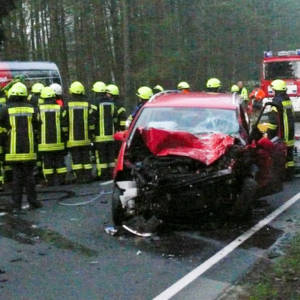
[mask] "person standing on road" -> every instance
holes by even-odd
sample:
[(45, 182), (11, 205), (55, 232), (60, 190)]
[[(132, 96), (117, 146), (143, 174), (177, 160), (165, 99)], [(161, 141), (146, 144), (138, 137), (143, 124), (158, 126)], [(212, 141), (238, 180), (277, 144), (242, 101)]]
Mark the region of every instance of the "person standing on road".
[(129, 116), (126, 122), (127, 124), (126, 128), (127, 127), (129, 127), (131, 122), (139, 111), (149, 99), (153, 96), (153, 92), (151, 88), (146, 86), (141, 86), (143, 87), (138, 88), (136, 95), (138, 96), (139, 101), (137, 105), (133, 111)]
[(247, 88), (244, 86), (243, 81), (238, 81), (237, 84), (238, 88), (239, 86), (239, 90), (238, 94), (239, 93), (241, 98), (243, 102), (242, 101), (242, 105), (246, 112), (247, 109), (249, 100)]
[(44, 87), (41, 92), (41, 99), (44, 99), (44, 104), (39, 105), (38, 114), (40, 122), (39, 140), (38, 149), (42, 159), (42, 170), (46, 184), (50, 186), (54, 185), (54, 177), (56, 173), (57, 175), (59, 185), (65, 183), (65, 178), (67, 171), (64, 160), (65, 152), (65, 134), (67, 130), (66, 117), (66, 112), (60, 105), (56, 103), (56, 93), (49, 87)]
[(28, 92), (26, 86), (22, 83), (18, 82), (12, 86), (9, 92), (9, 103), (0, 113), (0, 126), (1, 130), (7, 133), (7, 137), (5, 145), (6, 150), (5, 155), (5, 161), (12, 166), (13, 175), (12, 198), (13, 203), (12, 204), (13, 209), (20, 210), (22, 207), (22, 200), (23, 188), (25, 187), (28, 202), (33, 209), (42, 207), (42, 203), (37, 200), (37, 195), (35, 190), (34, 169), (37, 157), (36, 149), (35, 136), (37, 125), (36, 111), (32, 105), (27, 102)]
[(55, 93), (56, 103), (57, 104), (61, 106), (62, 107), (64, 106), (63, 95), (62, 86), (60, 84), (56, 83), (52, 83), (50, 86), (50, 88), (52, 88)]
[(39, 104), (40, 100), (40, 95), (41, 91), (44, 87), (43, 83), (37, 82), (33, 84), (31, 88), (31, 93), (28, 98), (28, 100), (33, 106), (33, 107), (37, 108)]
[(275, 93), (275, 95), (271, 102), (277, 106), (272, 108), (271, 112), (268, 113), (269, 119), (269, 123), (267, 123), (267, 132), (269, 139), (275, 136), (278, 131), (278, 126), (282, 123), (282, 137), (287, 147), (286, 170), (286, 179), (291, 180), (294, 174), (294, 168), (295, 166), (293, 154), (294, 150), (295, 135), (295, 126), (294, 113), (291, 100), (290, 99), (286, 92), (287, 88), (285, 81), (279, 79), (272, 81), (271, 86)]
[(71, 153), (72, 159), (72, 169), (78, 182), (89, 182), (92, 178), (92, 168), (90, 152), (91, 150), (91, 139), (95, 129), (95, 112), (92, 108), (85, 94), (85, 89), (81, 82), (75, 80), (70, 86), (69, 91), (71, 99), (66, 103), (68, 131), (67, 147)]
[(190, 91), (190, 86), (187, 82), (183, 81), (181, 82), (179, 82), (177, 86), (177, 89), (181, 91), (183, 93), (189, 93)]
[(207, 91), (211, 93), (219, 93), (222, 85), (220, 80), (217, 78), (212, 78), (208, 79), (208, 80), (206, 84)]
[(110, 87), (108, 87), (108, 91), (106, 85), (102, 82), (96, 82), (93, 87), (94, 95), (94, 104), (97, 108), (97, 112), (94, 143), (96, 162), (97, 175), (97, 179), (102, 179), (104, 180), (112, 178), (112, 170), (114, 166), (115, 154), (115, 144), (113, 136), (115, 132), (115, 126), (114, 122), (117, 118), (117, 110), (116, 106), (112, 97), (105, 96), (105, 92), (109, 91), (112, 93), (115, 91)]

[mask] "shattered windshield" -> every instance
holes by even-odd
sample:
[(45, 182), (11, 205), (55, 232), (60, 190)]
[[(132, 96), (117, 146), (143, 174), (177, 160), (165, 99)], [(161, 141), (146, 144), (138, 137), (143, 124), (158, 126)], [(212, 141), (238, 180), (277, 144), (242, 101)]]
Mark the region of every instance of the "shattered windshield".
[(275, 62), (265, 63), (264, 66), (264, 70), (265, 78), (266, 80), (283, 79), (300, 79), (300, 61), (283, 61), (279, 62)]
[(237, 119), (236, 110), (219, 109), (190, 107), (186, 108), (180, 107), (173, 108), (169, 107), (160, 108), (145, 108), (142, 112), (135, 125), (134, 132), (136, 128), (153, 128), (174, 131), (184, 131), (195, 135), (199, 134), (217, 132), (231, 135), (239, 132), (239, 124)]

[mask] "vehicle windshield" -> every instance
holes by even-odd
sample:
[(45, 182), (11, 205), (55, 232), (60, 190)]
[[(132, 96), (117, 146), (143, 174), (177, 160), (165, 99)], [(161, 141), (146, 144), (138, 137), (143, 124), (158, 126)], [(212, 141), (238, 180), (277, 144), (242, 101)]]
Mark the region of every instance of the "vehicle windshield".
[(265, 63), (264, 66), (264, 75), (266, 80), (283, 79), (300, 79), (300, 61), (282, 61), (280, 62), (273, 62)]
[(138, 128), (154, 128), (173, 131), (184, 131), (195, 135), (199, 134), (217, 132), (231, 135), (239, 133), (239, 124), (237, 119), (237, 115), (235, 110), (204, 108), (191, 107), (187, 108), (179, 107), (173, 108), (169, 107), (149, 108), (150, 107), (143, 109), (134, 127), (133, 132)]
[(46, 85), (49, 85), (53, 83), (57, 83), (61, 84), (61, 80), (58, 72), (54, 70), (12, 70), (11, 72), (14, 78), (15, 76), (21, 75), (25, 77), (25, 81), (30, 83), (35, 82), (41, 82)]

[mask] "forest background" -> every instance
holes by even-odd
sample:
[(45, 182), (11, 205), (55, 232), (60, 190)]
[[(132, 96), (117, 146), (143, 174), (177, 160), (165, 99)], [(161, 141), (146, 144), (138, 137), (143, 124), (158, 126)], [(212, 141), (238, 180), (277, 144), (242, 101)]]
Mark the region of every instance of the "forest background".
[(0, 22), (6, 38), (0, 47), (0, 60), (48, 60), (57, 63), (61, 71), (65, 88), (74, 80), (81, 80), (89, 91), (93, 83), (98, 80), (119, 85), (121, 93), (129, 107), (135, 104), (135, 90), (142, 85), (152, 86), (159, 84), (168, 89), (174, 89), (179, 81), (183, 80), (189, 82), (193, 90), (200, 90), (204, 88), (206, 80), (211, 77), (219, 77), (226, 89), (237, 80), (254, 81), (259, 79), (260, 65), (264, 50), (288, 50), (300, 48), (299, 34), (300, 30), (300, 1), (294, 0), (173, 0), (88, 0), (82, 1), (66, 0), (14, 0), (15, 8), (4, 18)]

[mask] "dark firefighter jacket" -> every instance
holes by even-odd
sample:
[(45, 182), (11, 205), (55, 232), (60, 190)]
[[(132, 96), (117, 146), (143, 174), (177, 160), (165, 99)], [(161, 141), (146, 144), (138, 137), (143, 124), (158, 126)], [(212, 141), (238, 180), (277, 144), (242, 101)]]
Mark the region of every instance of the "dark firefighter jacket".
[(66, 116), (66, 112), (60, 105), (56, 104), (55, 99), (51, 100), (46, 99), (43, 104), (39, 105), (38, 112), (38, 118), (40, 122), (39, 140), (38, 149), (40, 151), (59, 151), (65, 149), (65, 135), (67, 131)]
[[(294, 126), (294, 114), (292, 105), (291, 101), (286, 93), (280, 93), (273, 98), (272, 102), (277, 105), (278, 108), (272, 106), (272, 110), (269, 114), (269, 122), (270, 122), (268, 131), (268, 135), (272, 135), (272, 131), (278, 131), (279, 121), (282, 125), (283, 129), (282, 136), (285, 143), (288, 147), (292, 147), (294, 144), (294, 135), (295, 131)], [(279, 112), (279, 117), (277, 116)]]
[(5, 154), (5, 161), (10, 163), (19, 162), (34, 161), (37, 157), (35, 143), (35, 134), (37, 126), (36, 111), (35, 113), (34, 107), (30, 104), (22, 102), (14, 102), (12, 98), (12, 102), (2, 109), (0, 113), (0, 128), (1, 132), (5, 132), (7, 135), (4, 141), (2, 141), (6, 149)]
[(0, 108), (4, 106), (5, 104), (6, 106), (6, 98), (5, 94), (1, 89), (0, 87)]
[(30, 94), (28, 98), (29, 103), (34, 107), (36, 107), (34, 108), (38, 107), (40, 100), (40, 93), (36, 94), (38, 93), (32, 93), (34, 94)]
[(119, 99), (116, 99), (115, 103), (116, 109), (115, 127), (115, 131), (121, 131), (125, 130), (126, 126), (126, 121), (127, 117), (126, 115), (126, 111), (124, 107)]
[(115, 125), (114, 121), (118, 119), (117, 108), (112, 98), (105, 98), (101, 97), (95, 97), (94, 101), (94, 105), (96, 106), (97, 111), (95, 129), (95, 136), (94, 140), (96, 143), (103, 142), (112, 141), (114, 140), (113, 136), (115, 132)]
[(80, 95), (72, 95), (72, 100), (69, 100), (66, 106), (67, 116), (68, 132), (67, 147), (69, 148), (81, 146), (89, 146), (91, 143), (91, 138), (94, 132), (95, 128), (95, 114), (96, 112), (87, 99), (86, 96)]

